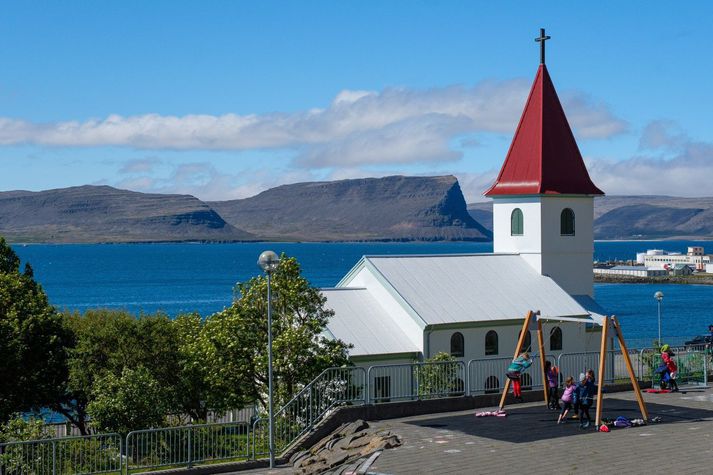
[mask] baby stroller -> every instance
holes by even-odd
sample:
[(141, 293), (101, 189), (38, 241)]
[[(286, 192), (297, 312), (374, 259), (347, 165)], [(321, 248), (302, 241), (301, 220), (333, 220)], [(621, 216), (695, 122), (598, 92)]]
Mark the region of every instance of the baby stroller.
[(658, 375), (660, 388), (662, 390), (667, 388), (670, 380), (670, 373), (668, 367), (666, 363), (661, 363), (654, 371), (655, 374)]

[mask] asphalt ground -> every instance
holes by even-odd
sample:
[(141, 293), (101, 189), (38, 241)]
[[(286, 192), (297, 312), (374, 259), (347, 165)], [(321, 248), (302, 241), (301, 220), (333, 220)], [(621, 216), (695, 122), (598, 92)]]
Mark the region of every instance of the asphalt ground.
[[(507, 417), (474, 417), (474, 410), (386, 420), (369, 423), (396, 432), (404, 441), (401, 447), (385, 451), (371, 467), (371, 472), (390, 474), (596, 474), (614, 473), (635, 474), (675, 472), (690, 474), (713, 474), (713, 389), (683, 388), (683, 393), (643, 394), (651, 418), (660, 417), (661, 422), (638, 427), (615, 429), (608, 433), (580, 429), (578, 421), (569, 420), (564, 424), (556, 425), (558, 412), (547, 409), (543, 403), (516, 404), (506, 407)], [(614, 419), (619, 415), (632, 419), (641, 417), (633, 392), (604, 395), (603, 417)], [(245, 474), (292, 474), (292, 467), (281, 467), (275, 470), (263, 469), (239, 472)]]

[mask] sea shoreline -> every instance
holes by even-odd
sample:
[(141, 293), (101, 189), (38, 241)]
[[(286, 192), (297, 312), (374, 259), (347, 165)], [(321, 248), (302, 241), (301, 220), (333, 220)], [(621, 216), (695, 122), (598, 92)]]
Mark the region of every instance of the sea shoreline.
[(623, 275), (594, 274), (594, 283), (611, 283), (620, 284), (624, 283), (639, 284), (652, 284), (656, 283), (663, 284), (707, 285), (713, 285), (713, 274), (702, 274), (687, 276), (666, 276), (646, 277)]

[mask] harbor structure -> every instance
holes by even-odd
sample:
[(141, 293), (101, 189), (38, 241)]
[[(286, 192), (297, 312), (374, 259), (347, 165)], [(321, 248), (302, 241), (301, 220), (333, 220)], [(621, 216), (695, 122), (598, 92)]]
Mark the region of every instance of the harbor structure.
[(637, 277), (660, 277), (669, 275), (669, 271), (662, 268), (652, 268), (644, 266), (635, 266), (620, 265), (612, 267), (595, 267), (593, 270), (594, 274), (606, 275), (632, 276)]
[(713, 256), (705, 254), (705, 249), (701, 246), (690, 246), (685, 254), (677, 252), (669, 252), (657, 249), (648, 250), (645, 252), (637, 253), (637, 263), (647, 267), (671, 270), (678, 264), (690, 266), (697, 271), (706, 271), (706, 265), (713, 262)]

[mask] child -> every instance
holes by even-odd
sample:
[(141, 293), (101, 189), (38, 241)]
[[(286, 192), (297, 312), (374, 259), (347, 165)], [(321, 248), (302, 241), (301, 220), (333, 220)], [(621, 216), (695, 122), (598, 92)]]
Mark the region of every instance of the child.
[(575, 389), (574, 380), (572, 376), (568, 376), (565, 381), (565, 387), (562, 396), (562, 409), (557, 422), (559, 424), (566, 421), (566, 417), (568, 413), (572, 408), (573, 396)]
[[(587, 381), (591, 383), (592, 395), (596, 395), (598, 390), (597, 386), (595, 380), (596, 382), (595, 374), (593, 369), (588, 369), (586, 372)], [(591, 405), (594, 403), (590, 404), (590, 408), (591, 410)]]
[(596, 381), (595, 374), (593, 369), (588, 369), (586, 372), (587, 379), (594, 385), (596, 385)]
[(588, 379), (585, 373), (581, 373), (579, 378), (580, 382), (575, 389), (573, 394), (574, 396), (573, 401), (576, 407), (578, 404), (579, 410), (580, 428), (585, 429), (589, 427), (591, 423), (591, 418), (589, 413), (589, 409), (593, 401), (594, 385)]
[(532, 362), (529, 357), (529, 352), (524, 352), (514, 360), (507, 369), (506, 376), (512, 381), (513, 389), (513, 394), (519, 402), (523, 402), (523, 398), (521, 392), (521, 385), (520, 376), (522, 372), (530, 366), (531, 366)]
[(561, 409), (559, 402), (558, 393), (558, 372), (557, 367), (553, 366), (550, 361), (545, 361), (545, 371), (548, 387), (548, 408), (555, 410)]
[(677, 366), (673, 358), (674, 354), (669, 345), (664, 345), (662, 348), (662, 352), (661, 356), (664, 363), (668, 372), (668, 383), (670, 384), (672, 392), (676, 392), (680, 390), (679, 389), (676, 381), (677, 371)]

